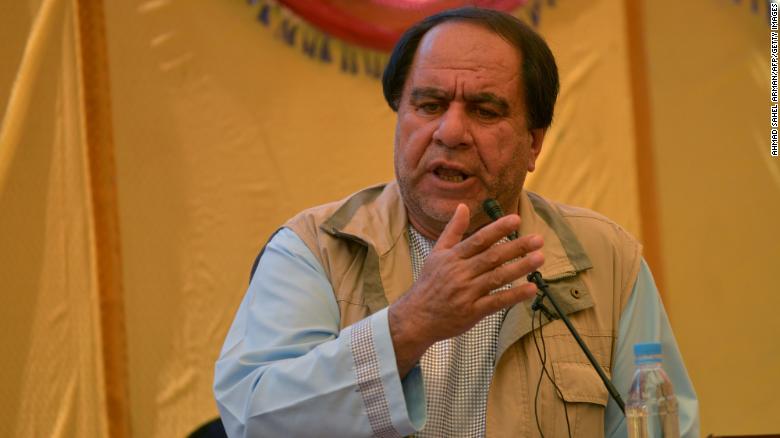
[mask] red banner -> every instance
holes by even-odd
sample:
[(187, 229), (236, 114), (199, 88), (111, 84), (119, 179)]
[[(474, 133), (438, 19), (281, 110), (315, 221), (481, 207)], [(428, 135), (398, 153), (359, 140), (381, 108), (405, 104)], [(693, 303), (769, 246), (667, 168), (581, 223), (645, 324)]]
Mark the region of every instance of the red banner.
[(529, 0), (478, 0), (474, 1), (452, 0), (324, 0), (320, 1), (302, 0), (278, 0), (278, 2), (312, 25), (333, 36), (356, 45), (385, 52), (389, 52), (404, 31), (414, 23), (427, 16), (448, 9), (465, 6), (477, 6), (510, 12), (526, 3)]

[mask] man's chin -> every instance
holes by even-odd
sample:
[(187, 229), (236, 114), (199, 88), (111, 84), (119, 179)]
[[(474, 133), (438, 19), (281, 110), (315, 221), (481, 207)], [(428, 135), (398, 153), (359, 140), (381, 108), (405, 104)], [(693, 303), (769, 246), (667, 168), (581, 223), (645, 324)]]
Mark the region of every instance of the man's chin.
[(426, 215), (429, 219), (446, 224), (451, 220), (459, 204), (465, 204), (469, 209), (469, 213), (471, 220), (481, 213), (480, 207), (480, 203), (473, 200), (463, 199), (465, 200), (439, 200), (424, 202), (421, 205), (422, 209), (422, 213)]
[[(485, 199), (438, 200), (435, 202), (429, 202), (423, 203), (423, 211), (427, 216), (445, 224), (449, 222), (453, 216), (459, 204), (465, 204), (469, 209), (470, 222), (468, 234), (470, 234), (476, 230), (484, 226), (492, 221), (484, 211), (482, 205)], [(509, 208), (507, 201), (499, 204), (505, 208)], [(506, 214), (511, 212), (504, 210)]]
[(402, 197), (413, 222), (417, 222), (417, 225), (423, 225), (430, 229), (437, 228), (440, 232), (452, 218), (459, 204), (465, 204), (469, 209), (469, 213), (472, 224), (479, 216), (483, 216), (481, 208), (482, 199), (476, 199), (480, 196), (475, 193), (463, 193), (459, 194), (451, 193), (443, 193), (433, 190), (414, 190), (407, 190), (406, 186), (400, 184)]

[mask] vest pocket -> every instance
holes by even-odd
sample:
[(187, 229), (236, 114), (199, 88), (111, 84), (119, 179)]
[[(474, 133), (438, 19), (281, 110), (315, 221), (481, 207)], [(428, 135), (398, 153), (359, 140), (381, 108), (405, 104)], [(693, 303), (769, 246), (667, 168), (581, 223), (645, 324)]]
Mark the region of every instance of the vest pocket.
[[(568, 413), (572, 436), (591, 437), (604, 436), (604, 412), (609, 396), (607, 389), (590, 363), (568, 362), (552, 362), (552, 371), (561, 394), (556, 393), (557, 398), (565, 400)], [(563, 435), (567, 434), (565, 420), (564, 419), (563, 430)], [(609, 378), (610, 374), (608, 369), (604, 371)]]
[[(609, 395), (607, 390), (594, 368), (588, 363), (564, 362), (556, 362), (552, 364), (556, 382), (563, 396), (563, 400), (570, 402), (582, 402), (593, 403), (606, 406)], [(609, 370), (605, 372), (609, 377)]]

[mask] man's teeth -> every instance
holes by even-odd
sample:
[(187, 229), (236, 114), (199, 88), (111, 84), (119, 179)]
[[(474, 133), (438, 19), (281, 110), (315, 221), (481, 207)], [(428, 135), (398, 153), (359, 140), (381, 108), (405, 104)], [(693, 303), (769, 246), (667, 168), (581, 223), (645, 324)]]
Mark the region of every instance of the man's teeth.
[(441, 179), (445, 181), (452, 182), (460, 182), (464, 181), (468, 176), (457, 170), (453, 169), (441, 168), (437, 168), (434, 173)]
[(440, 179), (450, 182), (462, 182), (465, 178), (461, 175), (440, 175), (442, 174), (438, 175)]

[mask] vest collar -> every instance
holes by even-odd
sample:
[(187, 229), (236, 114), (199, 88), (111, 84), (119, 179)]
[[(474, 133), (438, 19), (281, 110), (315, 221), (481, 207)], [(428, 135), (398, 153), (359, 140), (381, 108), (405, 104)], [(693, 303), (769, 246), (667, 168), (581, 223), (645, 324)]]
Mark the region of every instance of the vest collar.
[[(383, 256), (395, 246), (406, 231), (408, 220), (397, 183), (393, 182), (370, 187), (355, 194), (349, 198), (322, 224), (321, 228), (330, 234), (359, 240), (368, 246), (372, 246), (379, 256)], [(575, 235), (565, 220), (550, 203), (538, 195), (524, 190), (521, 194), (520, 211), (521, 220), (520, 235), (532, 233), (541, 234), (544, 240), (545, 263), (540, 270), (544, 278), (550, 280), (570, 276), (592, 267), (591, 262)]]
[[(371, 187), (354, 194), (338, 207), (321, 225), (322, 230), (336, 237), (356, 242), (367, 248), (366, 258), (363, 271), (364, 297), (371, 313), (378, 311), (403, 294), (412, 282), (411, 262), (409, 258), (409, 242), (404, 236), (408, 225), (407, 214), (396, 182)], [(521, 222), (520, 231), (521, 235), (533, 232), (542, 236), (544, 240), (545, 263), (540, 270), (545, 280), (552, 281), (576, 277), (579, 273), (592, 267), (590, 260), (567, 222), (554, 206), (540, 196), (524, 190), (521, 195), (520, 210)], [(508, 312), (499, 337), (499, 349), (497, 357), (512, 343), (530, 331), (530, 302), (525, 302), (515, 306)], [(593, 302), (586, 290), (585, 296), (572, 303), (565, 297), (561, 297), (567, 314), (592, 306)]]
[(406, 213), (397, 183), (393, 182), (373, 186), (363, 190), (351, 196), (329, 217), (321, 224), (321, 229), (332, 235), (353, 240), (357, 240), (370, 247), (380, 256), (386, 255), (399, 241), (404, 234), (408, 225), (408, 221)]
[(543, 252), (545, 256), (545, 262), (539, 271), (546, 280), (554, 280), (575, 275), (580, 272), (591, 268), (592, 264), (576, 236), (564, 218), (550, 203), (540, 196), (531, 192), (523, 191), (521, 195), (520, 210), (521, 223), (520, 230), (520, 235), (533, 233), (540, 234), (544, 240)]

